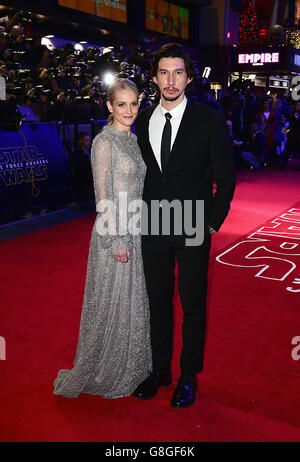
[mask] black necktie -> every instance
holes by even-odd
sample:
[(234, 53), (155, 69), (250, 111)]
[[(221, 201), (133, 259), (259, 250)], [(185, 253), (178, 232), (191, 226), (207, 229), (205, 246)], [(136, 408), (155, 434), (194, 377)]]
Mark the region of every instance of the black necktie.
[(171, 147), (171, 125), (170, 120), (173, 116), (169, 113), (165, 113), (166, 120), (163, 131), (161, 145), (161, 162), (162, 172), (164, 172), (166, 168), (168, 160), (170, 155)]

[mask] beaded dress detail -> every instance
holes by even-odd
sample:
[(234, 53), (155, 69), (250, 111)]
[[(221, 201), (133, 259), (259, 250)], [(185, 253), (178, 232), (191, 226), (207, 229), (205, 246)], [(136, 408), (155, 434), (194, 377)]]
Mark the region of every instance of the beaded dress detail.
[[(85, 287), (76, 356), (74, 362), (74, 368), (70, 370), (64, 369), (60, 370), (54, 382), (54, 394), (72, 398), (78, 397), (82, 393), (102, 396), (106, 398), (117, 398), (130, 395), (142, 381), (148, 377), (152, 370), (149, 305), (144, 277), (141, 247), (141, 234), (120, 231), (119, 209), (120, 193), (126, 193), (128, 203), (134, 201), (141, 202), (144, 181), (146, 170), (135, 135), (118, 129), (113, 125), (108, 125), (94, 139), (91, 151), (91, 159), (97, 208), (98, 213), (92, 231), (89, 250)], [(106, 234), (100, 233), (97, 224), (104, 212), (115, 229), (115, 233)], [(126, 263), (116, 262), (112, 254), (118, 248), (129, 250), (131, 259)], [(100, 205), (104, 200), (114, 201), (116, 213), (106, 212)]]

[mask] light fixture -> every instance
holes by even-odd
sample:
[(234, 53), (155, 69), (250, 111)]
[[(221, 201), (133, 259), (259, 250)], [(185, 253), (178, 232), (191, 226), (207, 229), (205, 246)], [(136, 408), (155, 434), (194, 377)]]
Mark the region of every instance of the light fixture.
[(203, 72), (202, 77), (203, 77), (208, 79), (211, 71), (211, 68), (209, 67), (205, 67), (204, 71)]
[(83, 51), (84, 48), (83, 47), (81, 43), (80, 41), (80, 43), (76, 43), (74, 46), (74, 49), (79, 52), (82, 51)]
[(42, 37), (41, 41), (41, 45), (45, 45), (50, 51), (54, 49), (55, 47), (54, 45), (48, 37)]
[(111, 72), (107, 72), (103, 75), (103, 79), (102, 79), (104, 83), (108, 86), (112, 84), (114, 80), (114, 74)]

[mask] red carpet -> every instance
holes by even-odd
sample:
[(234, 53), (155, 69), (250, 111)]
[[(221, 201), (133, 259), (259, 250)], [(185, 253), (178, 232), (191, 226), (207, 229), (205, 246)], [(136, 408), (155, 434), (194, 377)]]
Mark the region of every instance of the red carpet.
[[(292, 338), (300, 334), (299, 306), (300, 292), (287, 291), (287, 287), (300, 288), (294, 281), (299, 277), (299, 230), (287, 228), (298, 224), (286, 221), (275, 229), (286, 234), (265, 236), (266, 241), (253, 242), (249, 235), (263, 226), (272, 227), (269, 222), (297, 204), (300, 174), (289, 170), (282, 172), (271, 170), (255, 173), (241, 172), (231, 212), (220, 233), (214, 236), (210, 269), (208, 324), (204, 371), (199, 377), (199, 389), (195, 405), (185, 410), (171, 409), (169, 402), (175, 383), (159, 391), (157, 397), (147, 402), (140, 402), (131, 397), (118, 400), (105, 400), (99, 397), (84, 395), (75, 400), (52, 396), (53, 382), (59, 368), (71, 368), (76, 348), (83, 293), (90, 232), (94, 218), (90, 216), (52, 227), (1, 243), (1, 298), (0, 335), (6, 339), (7, 359), (0, 362), (1, 383), (0, 388), (0, 441), (7, 441), (204, 441), (300, 441), (300, 405), (298, 393), (300, 374), (300, 363), (292, 359)], [(176, 291), (176, 326), (175, 351), (173, 372), (177, 379), (179, 372), (180, 326), (181, 314)]]
[(292, 338), (300, 334), (300, 320), (299, 316), (300, 298), (299, 272), (300, 264), (300, 202), (241, 238), (217, 255), (212, 264), (209, 307), (209, 331), (206, 361), (207, 366), (203, 386), (214, 392), (214, 397), (220, 402), (248, 412), (300, 426), (300, 400), (298, 391), (300, 380), (300, 364), (292, 358)]

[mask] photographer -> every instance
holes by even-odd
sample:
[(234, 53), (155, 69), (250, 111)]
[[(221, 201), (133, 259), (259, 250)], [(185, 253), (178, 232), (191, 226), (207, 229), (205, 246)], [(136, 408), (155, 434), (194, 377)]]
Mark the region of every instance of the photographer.
[(77, 148), (74, 153), (72, 161), (73, 161), (73, 167), (75, 179), (75, 183), (77, 192), (78, 203), (79, 207), (84, 208), (88, 208), (91, 202), (94, 198), (93, 180), (90, 159), (90, 149), (91, 143), (90, 136), (85, 132), (80, 132), (78, 136), (78, 144)]
[(80, 95), (81, 99), (77, 97), (77, 103), (80, 104), (80, 100), (84, 106), (85, 116), (85, 120), (91, 120), (89, 119), (97, 120), (101, 120), (105, 118), (105, 110), (103, 102), (103, 96), (104, 96), (102, 84), (96, 80), (95, 80), (92, 85), (88, 85), (81, 90)]
[(26, 51), (25, 48), (25, 44), (24, 39), (25, 39), (23, 26), (19, 25), (14, 25), (11, 30), (10, 35), (10, 44), (13, 49), (17, 51)]
[(56, 70), (51, 75), (57, 82), (58, 88), (62, 90), (70, 90), (74, 89), (73, 87), (72, 80), (71, 82), (72, 75), (64, 66), (60, 65), (56, 67)]
[(3, 30), (5, 29), (0, 29), (0, 59), (3, 59), (3, 54), (6, 49), (7, 49), (8, 45), (8, 34)]
[(151, 80), (149, 71), (150, 67), (148, 51), (138, 44), (133, 44), (130, 49), (124, 52), (125, 48), (121, 46), (111, 47), (111, 51), (104, 53), (102, 48), (90, 47), (77, 53), (72, 44), (68, 43), (62, 48), (51, 50), (41, 44), (41, 36), (36, 35), (33, 27), (33, 36), (27, 36), (29, 31), (28, 25), (32, 20), (32, 14), (27, 11), (21, 11), (13, 14), (0, 31), (0, 75), (5, 76), (7, 83), (11, 83), (9, 99), (16, 104), (25, 105), (32, 108), (41, 121), (53, 121), (60, 120), (66, 123), (86, 122), (92, 120), (104, 120), (108, 114), (105, 102), (107, 85), (100, 80), (100, 76), (110, 73), (120, 77), (129, 78), (138, 85), (143, 107), (153, 103), (156, 99), (157, 93)]
[(48, 112), (48, 120), (51, 121), (59, 120), (64, 121), (65, 117), (65, 95), (63, 90), (58, 89), (52, 93), (52, 100), (49, 107)]
[(35, 91), (34, 89), (30, 88), (27, 91), (23, 101), (23, 105), (27, 107), (30, 107), (37, 116), (38, 116), (39, 111), (38, 104), (38, 98), (34, 95)]
[(39, 45), (36, 49), (35, 51), (35, 55), (36, 63), (34, 69), (34, 76), (38, 76), (40, 72), (40, 69), (47, 68), (50, 66), (50, 58), (49, 51), (47, 47), (43, 45)]
[(19, 119), (19, 114), (17, 106), (19, 103), (19, 99), (21, 98), (22, 90), (20, 87), (16, 87), (11, 83), (6, 85), (6, 101), (4, 102), (1, 101), (0, 120), (1, 123), (11, 122), (10, 121), (14, 122)]
[(50, 120), (48, 119), (49, 103), (49, 96), (50, 90), (44, 90), (39, 93), (39, 98), (38, 107), (39, 105), (38, 111), (38, 115), (41, 122), (44, 122)]
[(45, 89), (53, 90), (52, 89), (51, 81), (49, 79), (49, 73), (47, 68), (41, 68), (39, 71), (37, 78), (35, 82), (36, 86), (41, 86)]
[(0, 76), (4, 77), (7, 83), (13, 81), (13, 78), (10, 71), (7, 69), (6, 64), (4, 61), (0, 60)]

